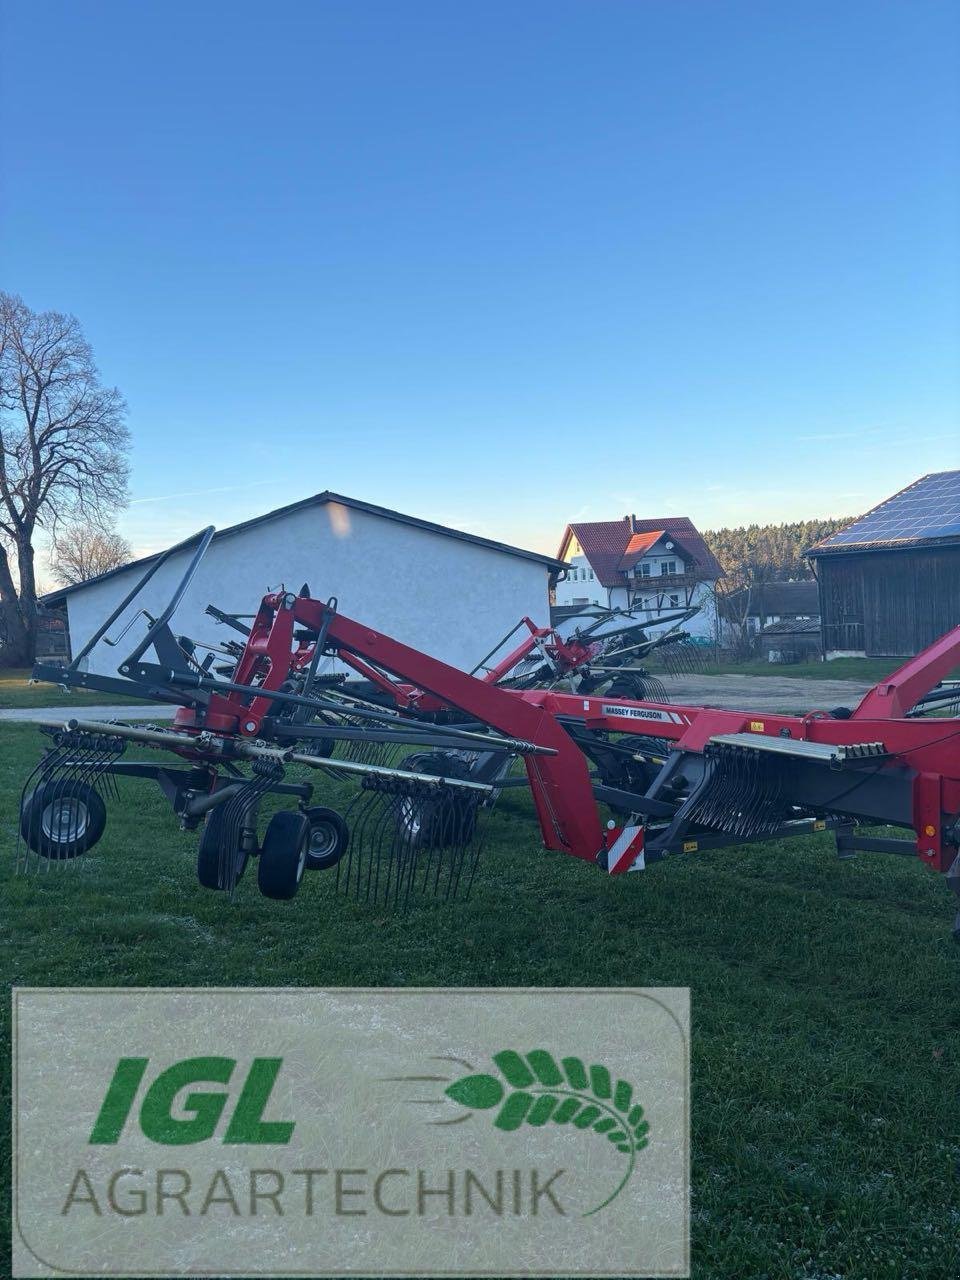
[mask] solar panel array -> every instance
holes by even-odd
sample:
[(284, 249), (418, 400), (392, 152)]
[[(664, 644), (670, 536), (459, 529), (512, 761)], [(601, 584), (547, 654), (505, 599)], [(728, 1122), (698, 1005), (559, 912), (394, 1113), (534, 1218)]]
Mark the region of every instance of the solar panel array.
[(826, 538), (818, 545), (817, 550), (880, 543), (911, 542), (960, 536), (960, 470), (926, 475), (843, 530)]

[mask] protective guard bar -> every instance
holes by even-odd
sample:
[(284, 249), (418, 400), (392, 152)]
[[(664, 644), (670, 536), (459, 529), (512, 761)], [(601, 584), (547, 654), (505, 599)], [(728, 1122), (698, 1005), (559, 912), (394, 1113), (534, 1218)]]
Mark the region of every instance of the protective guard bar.
[[(150, 627), (144, 640), (121, 664), (120, 670), (139, 659), (154, 640), (159, 631), (168, 623), (194, 576), (215, 532), (215, 526), (208, 526), (199, 534), (200, 542), (179, 584), (161, 615)], [(108, 631), (155, 574), (172, 556), (192, 543), (197, 535), (193, 536), (163, 552), (149, 567), (140, 579), (76, 656), (65, 670), (68, 674), (77, 671), (80, 663), (103, 638)]]

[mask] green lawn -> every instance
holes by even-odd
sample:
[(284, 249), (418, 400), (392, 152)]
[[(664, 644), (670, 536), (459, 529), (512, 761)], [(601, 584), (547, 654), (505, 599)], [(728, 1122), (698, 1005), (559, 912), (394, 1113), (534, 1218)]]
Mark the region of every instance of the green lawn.
[[(526, 793), (506, 792), (493, 816), (473, 898), (466, 904), (417, 908), (401, 919), (337, 897), (331, 873), (313, 873), (291, 904), (263, 900), (248, 873), (234, 902), (198, 887), (192, 875), (197, 837), (181, 834), (159, 792), (146, 783), (128, 782), (102, 841), (82, 865), (42, 877), (13, 878), (8, 857), (2, 873), (4, 963), (8, 981), (19, 984), (690, 985), (693, 999), (693, 1274), (700, 1280), (920, 1280), (960, 1276), (960, 996), (960, 951), (949, 935), (955, 901), (943, 879), (910, 860), (872, 854), (841, 864), (826, 837), (701, 854), (614, 880), (577, 861), (539, 850)], [(40, 735), (24, 725), (0, 728), (0, 809), (6, 847), (13, 847), (18, 790), (37, 756)]]
[(0, 708), (31, 708), (35, 707), (83, 705), (117, 705), (127, 702), (137, 702), (143, 700), (117, 695), (110, 695), (94, 691), (74, 690), (65, 692), (55, 685), (44, 683), (30, 684), (30, 669), (0, 668)]

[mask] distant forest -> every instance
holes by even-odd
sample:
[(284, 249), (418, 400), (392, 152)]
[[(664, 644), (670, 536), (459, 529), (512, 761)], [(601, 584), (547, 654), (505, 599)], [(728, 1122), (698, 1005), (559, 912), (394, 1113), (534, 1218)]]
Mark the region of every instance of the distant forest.
[(747, 578), (755, 582), (813, 578), (810, 563), (804, 557), (803, 552), (815, 543), (849, 524), (855, 517), (813, 520), (775, 525), (752, 525), (703, 532), (704, 539), (727, 573), (737, 578)]

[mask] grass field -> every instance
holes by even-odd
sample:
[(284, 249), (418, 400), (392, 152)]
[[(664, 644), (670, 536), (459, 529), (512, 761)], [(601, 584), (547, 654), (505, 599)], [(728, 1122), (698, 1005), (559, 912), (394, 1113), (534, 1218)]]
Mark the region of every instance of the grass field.
[[(960, 950), (949, 936), (955, 900), (942, 879), (910, 860), (875, 855), (837, 862), (826, 837), (707, 853), (613, 880), (579, 862), (539, 850), (525, 792), (506, 793), (492, 817), (478, 881), (469, 903), (416, 909), (401, 919), (337, 897), (330, 872), (312, 874), (291, 904), (263, 900), (248, 874), (234, 903), (197, 886), (193, 872), (196, 838), (181, 834), (156, 788), (129, 781), (125, 805), (113, 805), (106, 836), (82, 865), (43, 877), (13, 878), (10, 857), (3, 862), (3, 953), (7, 981), (17, 984), (506, 985), (690, 985), (693, 1005), (693, 1273), (697, 1280), (947, 1280), (960, 1274)], [(13, 847), (18, 789), (37, 756), (39, 736), (27, 726), (4, 726), (0, 751), (0, 797), (4, 845)]]
[(45, 683), (30, 684), (30, 669), (0, 668), (0, 708), (24, 708), (35, 707), (108, 704), (113, 705), (138, 700), (118, 695), (107, 695), (93, 691), (75, 690), (66, 693), (57, 686)]

